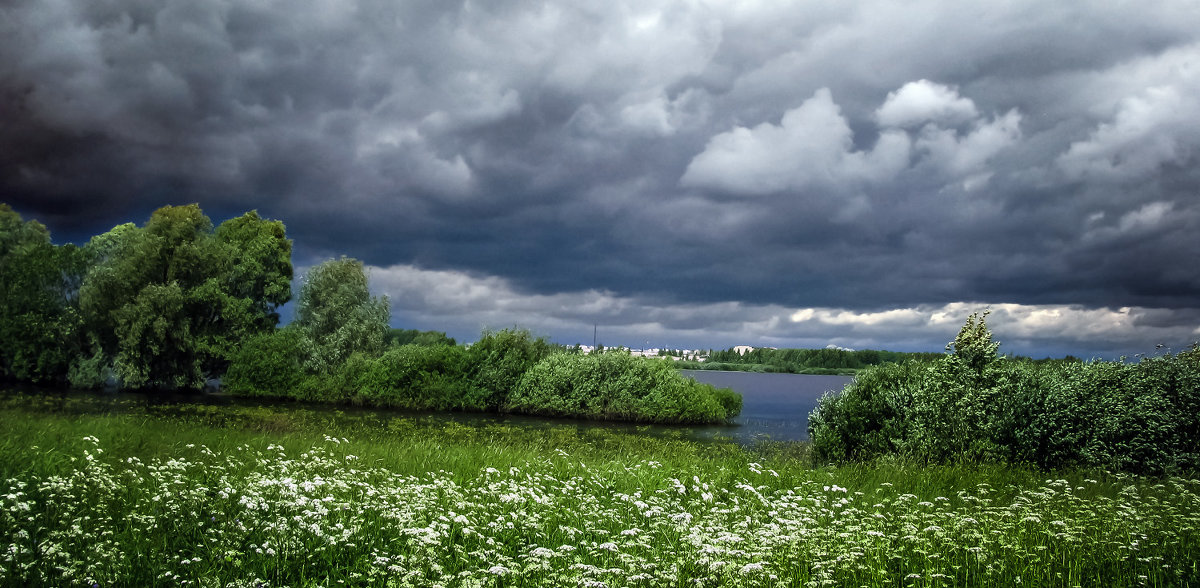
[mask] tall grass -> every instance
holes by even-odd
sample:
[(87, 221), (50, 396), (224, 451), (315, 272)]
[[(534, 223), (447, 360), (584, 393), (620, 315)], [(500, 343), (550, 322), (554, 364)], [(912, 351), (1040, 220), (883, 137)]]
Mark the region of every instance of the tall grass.
[(1194, 555), (1200, 552), (1200, 481), (1177, 478), (1147, 479), (1092, 471), (1049, 475), (1021, 467), (919, 466), (898, 459), (814, 470), (803, 459), (803, 445), (777, 443), (749, 448), (570, 426), (535, 430), (499, 424), (473, 427), (403, 418), (385, 420), (280, 408), (185, 407), (86, 414), (61, 405), (20, 399), (0, 408), (0, 585), (116, 586), (944, 586), (1000, 585), (1069, 586), (1183, 586), (1200, 581)]

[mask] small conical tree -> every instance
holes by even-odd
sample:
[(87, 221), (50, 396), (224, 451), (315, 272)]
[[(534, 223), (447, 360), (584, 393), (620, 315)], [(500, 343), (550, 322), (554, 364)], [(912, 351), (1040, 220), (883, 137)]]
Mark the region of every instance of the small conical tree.
[(946, 345), (946, 349), (953, 356), (977, 373), (982, 373), (986, 366), (999, 359), (998, 349), (1000, 344), (992, 341), (992, 335), (986, 324), (986, 316), (990, 314), (990, 310), (986, 310), (981, 313), (972, 313), (953, 341)]

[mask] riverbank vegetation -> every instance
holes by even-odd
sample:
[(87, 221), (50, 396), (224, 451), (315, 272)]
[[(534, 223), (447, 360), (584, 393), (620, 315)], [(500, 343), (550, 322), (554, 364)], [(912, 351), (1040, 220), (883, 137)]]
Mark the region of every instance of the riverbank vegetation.
[[(315, 265), (304, 274), (293, 323), (278, 329), (278, 307), (291, 299), (291, 246), (282, 223), (259, 218), (254, 211), (215, 226), (197, 205), (162, 207), (141, 227), (126, 223), (92, 239), (83, 247), (53, 245), (45, 227), (0, 206), (0, 380), (89, 388), (109, 386), (148, 390), (200, 389), (217, 381), (232, 394), (427, 410), (496, 411), (668, 423), (720, 422), (735, 416), (742, 406), (736, 393), (696, 382), (649, 359), (621, 356), (550, 358), (566, 350), (518, 329), (488, 332), (467, 348), (440, 333), (391, 329), (388, 298), (371, 295), (363, 263), (344, 257)], [(579, 382), (577, 387), (545, 386), (547, 374)], [(601, 394), (583, 403), (578, 399), (587, 394)]]
[(295, 408), (182, 406), (83, 414), (46, 397), (8, 397), (0, 411), (5, 446), (0, 458), (0, 586), (53, 585), (333, 586), (953, 586), (1027, 585), (1036, 586), (1188, 586), (1200, 580), (1194, 555), (1200, 550), (1200, 482), (1179, 478), (1147, 479), (1098, 471), (1047, 475), (1033, 469), (979, 465), (917, 465), (899, 460), (813, 469), (795, 444), (743, 447), (563, 425), (530, 430), (503, 424), (472, 427), (400, 417), (378, 421)]
[(1035, 362), (1002, 357), (985, 323), (985, 315), (972, 315), (944, 354), (935, 360), (883, 365), (860, 372), (842, 392), (824, 397), (810, 419), (810, 436), (817, 459), (823, 462), (843, 462), (897, 455), (927, 463), (1000, 462), (1031, 465), (1044, 469), (1078, 467), (1151, 474), (1200, 473), (1200, 347), (1135, 362), (1099, 361)]
[(823, 375), (852, 375), (865, 368), (888, 363), (900, 363), (911, 360), (928, 360), (941, 356), (933, 353), (899, 352), (875, 350), (851, 350), (836, 348), (806, 349), (789, 349), (757, 348), (746, 350), (732, 348), (724, 350), (710, 350), (701, 362), (696, 359), (682, 359), (676, 363), (680, 369), (737, 371)]
[(442, 410), (530, 414), (591, 419), (667, 423), (717, 423), (737, 415), (741, 409), (741, 395), (684, 377), (667, 362), (616, 352), (590, 355), (570, 354), (523, 330), (485, 331), (480, 340), (468, 347), (443, 344), (392, 346), (378, 354), (356, 352), (327, 371), (305, 370), (302, 329), (289, 327), (249, 341), (233, 360), (223, 388), (232, 394), (420, 410)]

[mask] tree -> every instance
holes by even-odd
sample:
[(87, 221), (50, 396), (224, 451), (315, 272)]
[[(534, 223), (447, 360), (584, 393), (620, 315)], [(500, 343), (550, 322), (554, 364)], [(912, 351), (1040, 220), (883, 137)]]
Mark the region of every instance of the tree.
[(314, 373), (330, 373), (345, 362), (353, 352), (361, 352), (376, 355), (382, 352), (390, 314), (387, 298), (370, 296), (367, 276), (361, 261), (343, 257), (336, 260), (330, 260), (311, 268), (304, 278), (299, 297), (295, 323), (301, 334), (301, 345), (305, 358), (305, 368)]
[(438, 331), (422, 331), (414, 329), (389, 329), (385, 336), (385, 343), (389, 346), (417, 345), (420, 346), (457, 345), (455, 339), (447, 336), (446, 333)]
[(991, 364), (999, 358), (998, 351), (1000, 344), (993, 341), (991, 333), (986, 324), (986, 318), (991, 310), (986, 310), (981, 313), (972, 313), (968, 318), (953, 341), (947, 344), (946, 349), (952, 356), (977, 373), (982, 374), (984, 368)]
[(241, 342), (251, 336), (273, 329), (279, 318), (274, 310), (290, 298), (291, 246), (281, 222), (262, 220), (254, 211), (224, 223), (216, 229), (197, 205), (169, 206), (156, 210), (142, 228), (124, 224), (92, 239), (85, 250), (93, 263), (80, 289), (80, 303), (92, 356), (82, 360), (74, 372), (77, 383), (96, 383), (98, 371), (110, 367), (123, 385), (134, 387), (201, 387), (207, 379), (221, 374)]
[(76, 306), (78, 284), (84, 268), (82, 252), (73, 245), (56, 246), (51, 243), (49, 231), (37, 221), (25, 221), (6, 204), (0, 204), (0, 377), (37, 383), (65, 380), (70, 362), (79, 349), (80, 318)]

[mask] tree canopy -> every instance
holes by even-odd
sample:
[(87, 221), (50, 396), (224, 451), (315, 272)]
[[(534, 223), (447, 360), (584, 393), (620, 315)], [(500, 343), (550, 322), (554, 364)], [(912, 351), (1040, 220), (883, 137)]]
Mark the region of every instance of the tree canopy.
[(307, 370), (322, 373), (328, 373), (343, 363), (355, 352), (377, 354), (382, 351), (390, 317), (389, 305), (386, 297), (372, 297), (369, 291), (366, 272), (361, 261), (343, 257), (319, 264), (308, 271), (303, 281), (298, 300), (295, 324), (302, 334), (301, 347), (304, 352)]
[(8, 205), (0, 205), (0, 324), (0, 376), (30, 382), (70, 381), (79, 386), (93, 387), (114, 376), (125, 387), (197, 388), (224, 371), (234, 350), (249, 336), (273, 330), (279, 319), (276, 309), (291, 298), (291, 243), (281, 222), (262, 219), (253, 211), (216, 226), (195, 204), (159, 208), (142, 227), (125, 223), (91, 239), (84, 247), (52, 245), (47, 229), (35, 221), (24, 221)]
[(6, 204), (0, 204), (0, 377), (39, 383), (64, 379), (69, 363), (79, 346), (80, 318), (75, 306), (79, 280), (83, 270), (83, 253), (74, 245), (56, 246), (51, 243), (49, 231), (37, 221), (26, 221)]

